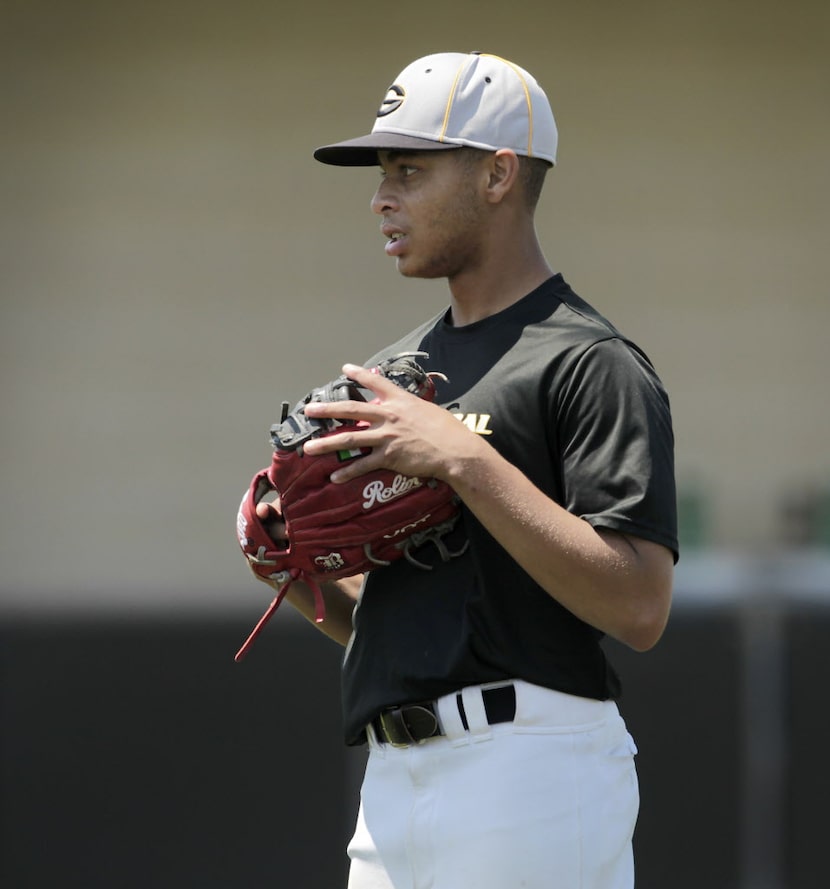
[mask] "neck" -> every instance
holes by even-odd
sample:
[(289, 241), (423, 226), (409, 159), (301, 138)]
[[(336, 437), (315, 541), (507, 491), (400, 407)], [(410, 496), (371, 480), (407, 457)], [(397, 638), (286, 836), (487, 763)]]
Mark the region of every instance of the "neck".
[(485, 252), (486, 260), (478, 266), (449, 279), (451, 315), (455, 326), (463, 326), (493, 315), (507, 308), (531, 292), (554, 274), (553, 270), (545, 258), (535, 236), (514, 241), (510, 246), (502, 243)]

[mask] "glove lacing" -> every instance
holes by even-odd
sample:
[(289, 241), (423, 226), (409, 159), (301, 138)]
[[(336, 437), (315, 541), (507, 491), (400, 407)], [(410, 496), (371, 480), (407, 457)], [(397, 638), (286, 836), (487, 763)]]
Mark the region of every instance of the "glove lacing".
[[(322, 623), (325, 618), (325, 603), (321, 587), (314, 579), (299, 569), (293, 569), (275, 574), (275, 579), (284, 581), (280, 587), (277, 594), (268, 607), (234, 657), (235, 662), (240, 662), (248, 652), (266, 625), (278, 608), (292, 584), (298, 580), (305, 583), (313, 592), (315, 603), (315, 623)], [(287, 578), (279, 578), (287, 574)]]

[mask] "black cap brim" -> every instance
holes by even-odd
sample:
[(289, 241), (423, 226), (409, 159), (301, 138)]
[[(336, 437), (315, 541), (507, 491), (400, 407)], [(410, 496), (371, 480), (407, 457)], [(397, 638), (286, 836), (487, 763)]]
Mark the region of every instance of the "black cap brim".
[(423, 151), (459, 149), (459, 145), (394, 133), (374, 133), (369, 135), (317, 148), (313, 155), (316, 160), (326, 164), (344, 166), (378, 166), (378, 151)]

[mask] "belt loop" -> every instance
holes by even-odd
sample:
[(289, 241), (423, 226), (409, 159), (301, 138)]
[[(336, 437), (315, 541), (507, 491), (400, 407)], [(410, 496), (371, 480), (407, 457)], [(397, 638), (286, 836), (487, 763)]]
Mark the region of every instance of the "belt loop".
[(493, 734), (489, 724), (480, 687), (472, 686), (462, 689), (461, 698), (470, 734), (474, 741), (488, 740)]
[(382, 743), (373, 724), (370, 723), (366, 728), (367, 740), (368, 740), (370, 749), (381, 757), (385, 757), (386, 753), (386, 745)]
[(456, 692), (439, 698), (436, 702), (436, 708), (438, 712), (440, 723), (446, 736), (454, 745), (465, 744), (470, 742), (461, 719)]

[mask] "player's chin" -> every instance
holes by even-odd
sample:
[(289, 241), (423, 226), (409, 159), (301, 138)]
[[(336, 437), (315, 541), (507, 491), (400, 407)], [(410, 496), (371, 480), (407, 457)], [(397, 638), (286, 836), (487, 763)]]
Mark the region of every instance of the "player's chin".
[(450, 273), (446, 265), (442, 263), (436, 263), (420, 262), (412, 257), (403, 256), (396, 259), (396, 269), (401, 276), (410, 278), (433, 279), (450, 277)]
[(406, 257), (398, 257), (396, 260), (396, 269), (399, 274), (404, 277), (419, 277), (421, 276), (418, 271), (418, 266)]

